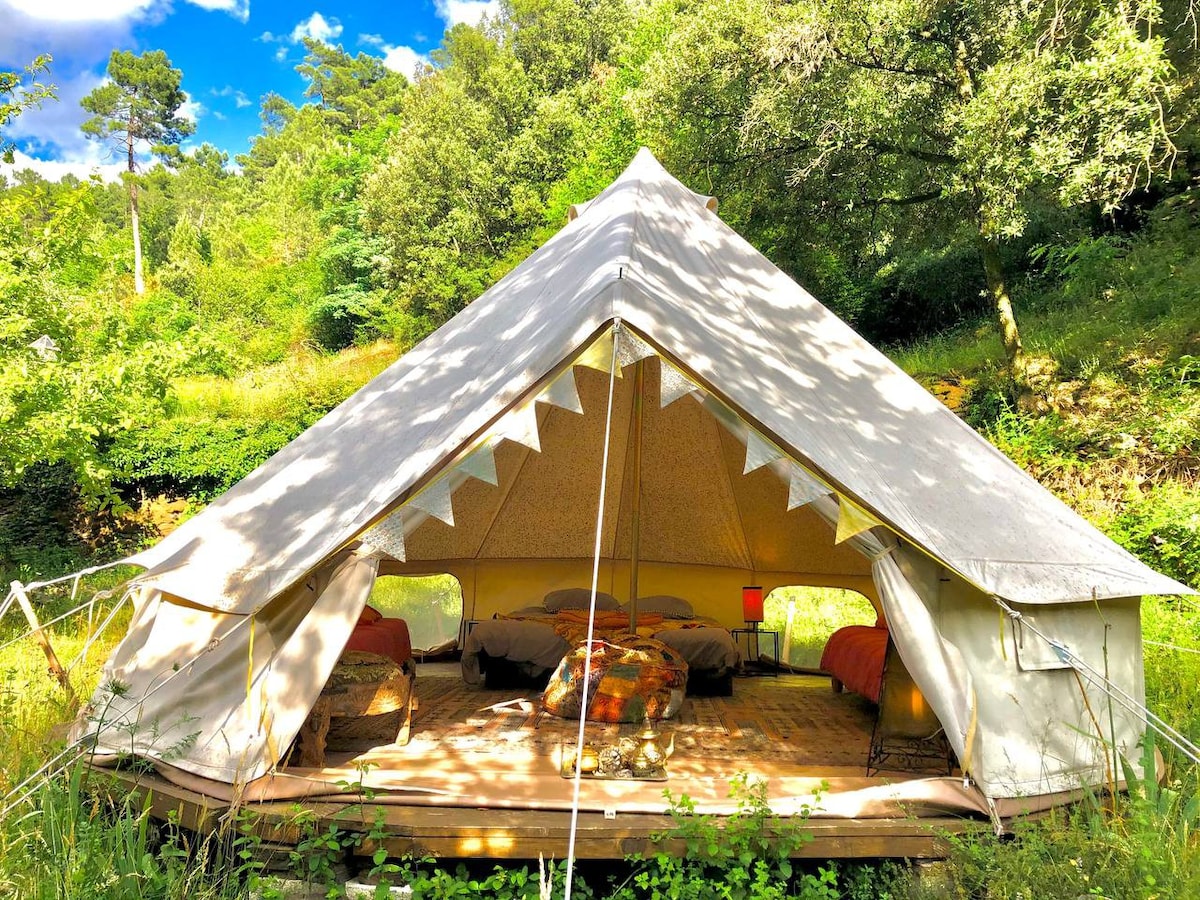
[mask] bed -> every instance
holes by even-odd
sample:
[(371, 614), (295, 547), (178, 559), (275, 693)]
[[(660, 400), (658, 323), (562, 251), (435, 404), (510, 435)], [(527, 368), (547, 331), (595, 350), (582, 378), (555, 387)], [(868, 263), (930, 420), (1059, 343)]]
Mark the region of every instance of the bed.
[[(580, 589), (548, 594), (542, 605), (523, 608), (476, 623), (466, 636), (461, 660), (463, 677), (468, 684), (497, 688), (520, 686), (543, 686), (567, 652), (586, 638), (589, 591)], [(688, 664), (688, 694), (730, 696), (733, 675), (740, 662), (740, 652), (730, 632), (715, 620), (695, 615), (689, 603), (679, 598), (660, 596), (640, 599), (636, 634), (656, 639), (678, 652)], [(598, 595), (595, 635), (600, 639), (630, 633), (628, 611), (608, 595)]]
[(835, 631), (827, 641), (819, 667), (830, 675), (834, 691), (839, 692), (844, 688), (878, 704), (880, 696), (889, 635), (888, 630), (880, 618), (874, 626), (860, 625), (846, 626)]
[(402, 619), (385, 617), (371, 606), (366, 605), (345, 646), (345, 651), (354, 651), (372, 653), (388, 658), (401, 667), (412, 658), (411, 642), (407, 623)]

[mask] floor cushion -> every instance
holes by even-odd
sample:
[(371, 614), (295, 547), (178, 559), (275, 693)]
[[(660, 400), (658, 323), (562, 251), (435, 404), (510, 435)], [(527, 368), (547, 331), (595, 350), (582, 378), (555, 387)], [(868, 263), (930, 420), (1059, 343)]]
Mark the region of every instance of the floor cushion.
[[(682, 704), (686, 690), (688, 667), (682, 656), (662, 642), (633, 634), (616, 634), (603, 641), (593, 641), (586, 720), (597, 722), (617, 723), (667, 719), (675, 715)], [(586, 654), (586, 643), (580, 643), (567, 653), (552, 676), (542, 698), (542, 706), (549, 713), (566, 718), (578, 718), (582, 704)]]

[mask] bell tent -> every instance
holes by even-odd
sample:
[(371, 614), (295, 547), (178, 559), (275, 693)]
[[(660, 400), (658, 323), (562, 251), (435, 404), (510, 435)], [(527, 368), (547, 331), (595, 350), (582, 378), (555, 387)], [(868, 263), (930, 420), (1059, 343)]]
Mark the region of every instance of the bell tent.
[[(686, 189), (643, 149), (617, 180), (510, 274), (190, 521), (130, 562), (140, 565), (132, 626), (106, 666), (106, 681), (124, 689), (94, 699), (91, 723), (100, 752), (141, 754), (212, 782), (242, 785), (271, 777), (329, 676), (379, 574), (452, 573), (462, 586), (466, 619), (478, 619), (535, 601), (552, 589), (593, 584), (620, 597), (675, 594), (728, 626), (738, 625), (743, 584), (841, 586), (866, 593), (886, 619), (898, 657), (940, 723), (964, 773), (987, 800), (1051, 796), (1102, 780), (1107, 759), (1089, 718), (1108, 687), (1132, 700), (1116, 709), (1104, 735), (1131, 759), (1146, 728), (1138, 597), (1191, 591), (1148, 568), (1052, 496), (722, 222), (712, 200)], [(1075, 677), (1081, 660), (1101, 671), (1107, 653), (1107, 680)]]

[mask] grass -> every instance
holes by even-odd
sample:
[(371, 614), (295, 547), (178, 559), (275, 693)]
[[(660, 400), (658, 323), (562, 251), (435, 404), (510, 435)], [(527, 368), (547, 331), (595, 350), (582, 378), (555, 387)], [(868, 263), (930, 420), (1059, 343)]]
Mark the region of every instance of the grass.
[(779, 631), (781, 655), (788, 664), (803, 669), (818, 669), (822, 652), (829, 637), (835, 630), (846, 625), (869, 625), (875, 622), (877, 613), (866, 598), (857, 592), (833, 588), (819, 588), (796, 586), (775, 589), (764, 601), (764, 628)]
[(399, 351), (391, 341), (380, 341), (364, 347), (354, 347), (337, 354), (325, 354), (309, 350), (301, 351), (285, 361), (257, 369), (233, 379), (215, 376), (195, 377), (180, 380), (174, 386), (177, 405), (175, 415), (180, 418), (209, 420), (221, 418), (253, 422), (294, 417), (298, 410), (327, 410), (336, 405), (396, 360)]

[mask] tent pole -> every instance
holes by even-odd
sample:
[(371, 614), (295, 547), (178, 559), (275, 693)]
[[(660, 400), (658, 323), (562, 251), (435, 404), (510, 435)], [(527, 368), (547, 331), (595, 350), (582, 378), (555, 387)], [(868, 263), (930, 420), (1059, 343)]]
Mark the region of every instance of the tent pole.
[(631, 508), (631, 536), (629, 600), (630, 632), (637, 633), (639, 560), (640, 556), (640, 520), (642, 461), (644, 360), (638, 360), (635, 365), (633, 408), (631, 423), (633, 494)]

